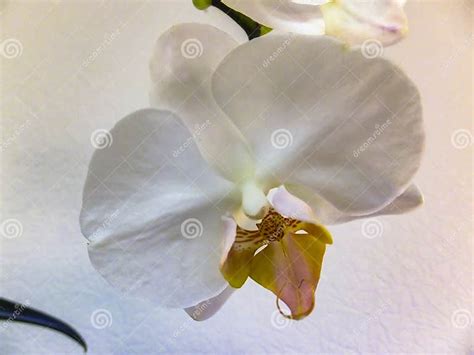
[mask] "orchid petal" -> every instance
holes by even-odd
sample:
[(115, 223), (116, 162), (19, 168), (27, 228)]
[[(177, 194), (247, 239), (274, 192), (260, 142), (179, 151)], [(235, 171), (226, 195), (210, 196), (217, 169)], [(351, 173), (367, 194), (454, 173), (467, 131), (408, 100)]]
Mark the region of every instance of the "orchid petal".
[(424, 198), (420, 190), (415, 184), (412, 184), (400, 195), (390, 204), (384, 208), (366, 217), (372, 217), (382, 215), (397, 215), (406, 213), (414, 210), (420, 206), (424, 203)]
[(223, 0), (227, 5), (240, 12), (267, 26), (279, 31), (313, 35), (327, 35), (335, 37), (350, 45), (362, 44), (367, 40), (376, 41), (386, 45), (394, 43), (407, 33), (407, 19), (403, 10), (404, 0), (379, 0), (375, 1), (359, 0), (336, 0), (332, 1), (322, 0)]
[[(333, 243), (330, 233), (324, 228), (312, 209), (307, 203), (295, 196), (289, 193), (284, 186), (280, 186), (280, 187), (272, 189), (268, 193), (267, 197), (271, 205), (275, 210), (277, 212), (283, 216), (292, 218), (300, 221), (299, 226), (301, 229), (314, 236), (318, 236), (324, 243), (329, 244)], [(320, 231), (324, 231), (324, 233), (320, 233)]]
[(289, 193), (284, 186), (279, 186), (281, 187), (274, 188), (269, 191), (267, 195), (268, 200), (272, 207), (280, 214), (286, 217), (290, 217), (302, 221), (314, 222), (317, 219), (313, 211), (309, 205), (302, 200)]
[(250, 275), (252, 279), (264, 287), (270, 290), (291, 309), (291, 319), (300, 319), (305, 317), (313, 310), (315, 303), (315, 292), (320, 276), (322, 266), (322, 262), (326, 247), (324, 243), (311, 235), (305, 234), (291, 234), (286, 236), (279, 242), (270, 244), (253, 258)]
[(365, 215), (352, 215), (344, 213), (333, 206), (327, 201), (317, 194), (314, 194), (306, 188), (299, 186), (290, 186), (290, 190), (293, 195), (305, 197), (307, 202), (311, 207), (320, 222), (325, 225), (335, 225), (349, 222), (354, 220), (384, 215), (397, 215), (406, 213), (411, 211), (422, 205), (424, 200), (421, 192), (415, 184), (411, 184), (405, 191), (387, 206), (373, 213)]
[(365, 41), (377, 42), (384, 45), (389, 45), (394, 43), (401, 39), (408, 31), (408, 25), (407, 18), (403, 10), (403, 3), (399, 0), (379, 0), (375, 1), (359, 0), (338, 0), (321, 6), (322, 12), (324, 16), (326, 34), (337, 38), (351, 45), (364, 44)]
[(170, 112), (146, 109), (134, 113), (121, 120), (109, 133), (110, 145), (95, 152), (89, 167), (89, 171), (84, 190), (80, 223), (82, 232), (89, 241), (89, 257), (94, 267), (114, 286), (128, 293), (148, 300), (160, 305), (183, 308), (192, 306), (222, 292), (227, 284), (219, 272), (219, 251), (223, 230), (220, 216), (227, 212), (232, 212), (239, 204), (230, 198), (222, 199), (234, 189), (232, 185), (209, 169), (195, 146), (190, 133), (175, 115)]
[(223, 176), (234, 182), (240, 182), (254, 175), (254, 161), (247, 142), (232, 122), (216, 104), (210, 90), (210, 80), (214, 70), (223, 58), (239, 44), (228, 34), (210, 25), (193, 23), (175, 25), (158, 38), (150, 64), (151, 75), (153, 82), (153, 87), (150, 93), (150, 99), (153, 107), (168, 110), (175, 113), (182, 119), (185, 126), (192, 132), (196, 131), (196, 127), (205, 127), (195, 134), (196, 144), (205, 160)]
[(308, 204), (310, 205), (318, 219), (323, 225), (333, 225), (345, 223), (364, 218), (388, 215), (398, 215), (410, 212), (423, 204), (423, 196), (420, 190), (415, 184), (411, 184), (408, 188), (387, 206), (375, 212), (365, 215), (353, 215), (344, 213), (336, 208), (327, 201), (317, 194), (313, 194), (308, 188), (292, 185), (290, 188), (292, 194), (298, 196), (304, 196)]
[(234, 289), (230, 287), (227, 287), (218, 295), (205, 301), (203, 301), (196, 305), (185, 309), (186, 313), (193, 319), (197, 321), (202, 321), (206, 320), (210, 318), (218, 312), (233, 293)]
[(377, 212), (387, 206), (405, 191), (419, 167), (424, 145), (424, 135), (419, 93), (413, 83), (389, 61), (379, 58), (369, 60), (358, 51), (349, 51), (336, 42), (325, 37), (290, 35), (274, 35), (256, 39), (237, 48), (223, 60), (213, 77), (213, 90), (216, 100), (247, 138), (257, 158), (259, 169), (258, 174), (270, 187), (284, 184), (286, 186), (297, 185), (307, 187), (312, 194), (317, 194), (343, 214), (365, 215)]
[(320, 6), (319, 5), (328, 1), (311, 0), (305, 1), (283, 0), (276, 1), (274, 0), (223, 0), (224, 3), (235, 10), (240, 12), (250, 17), (254, 20), (268, 27), (287, 32), (291, 32), (318, 35), (324, 34), (324, 22)]

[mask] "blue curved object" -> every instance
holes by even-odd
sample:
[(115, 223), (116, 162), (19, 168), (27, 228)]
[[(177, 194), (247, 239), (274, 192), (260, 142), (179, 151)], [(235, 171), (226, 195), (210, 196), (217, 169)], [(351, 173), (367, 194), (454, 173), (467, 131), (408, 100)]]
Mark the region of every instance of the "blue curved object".
[(15, 322), (19, 322), (41, 326), (57, 331), (69, 337), (82, 346), (85, 352), (87, 352), (87, 344), (81, 335), (73, 328), (66, 323), (57, 318), (56, 318), (38, 310), (31, 308), (24, 304), (18, 303), (2, 298), (0, 298), (0, 321)]

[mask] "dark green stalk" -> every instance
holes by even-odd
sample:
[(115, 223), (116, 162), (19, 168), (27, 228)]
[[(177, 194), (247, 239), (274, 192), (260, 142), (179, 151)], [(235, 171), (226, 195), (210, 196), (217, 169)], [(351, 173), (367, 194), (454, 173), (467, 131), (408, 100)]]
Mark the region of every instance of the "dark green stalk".
[(250, 41), (251, 40), (261, 36), (271, 31), (271, 29), (267, 27), (256, 22), (249, 17), (241, 13), (236, 11), (224, 4), (223, 4), (221, 0), (193, 0), (193, 4), (194, 4), (196, 8), (203, 10), (209, 7), (209, 6), (213, 6), (225, 13), (235, 21), (246, 33)]

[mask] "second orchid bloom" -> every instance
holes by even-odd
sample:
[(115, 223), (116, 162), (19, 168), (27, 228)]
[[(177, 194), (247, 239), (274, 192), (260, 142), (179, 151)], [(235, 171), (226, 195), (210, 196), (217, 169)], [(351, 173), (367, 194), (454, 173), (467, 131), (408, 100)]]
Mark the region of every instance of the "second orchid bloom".
[[(408, 21), (403, 9), (406, 0), (268, 0), (221, 0), (229, 7), (246, 15), (259, 23), (277, 31), (316, 35), (328, 35), (342, 41), (349, 46), (361, 45), (366, 41), (376, 41), (382, 45), (390, 45), (402, 39), (408, 33)], [(210, 4), (211, 0), (199, 0)]]

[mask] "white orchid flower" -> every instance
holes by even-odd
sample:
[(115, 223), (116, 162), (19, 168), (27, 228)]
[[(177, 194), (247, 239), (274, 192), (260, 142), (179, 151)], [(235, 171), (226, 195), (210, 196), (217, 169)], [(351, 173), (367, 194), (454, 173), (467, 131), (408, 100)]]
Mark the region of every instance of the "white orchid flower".
[(80, 222), (83, 234), (89, 239), (89, 253), (92, 264), (113, 285), (126, 292), (168, 307), (185, 308), (194, 319), (208, 319), (225, 301), (235, 288), (240, 288), (249, 277), (271, 291), (288, 306), (294, 319), (302, 318), (312, 311), (326, 245), (333, 241), (325, 226), (375, 215), (405, 213), (423, 202), (419, 190), (411, 181), (419, 166), (424, 144), (420, 98), (417, 90), (405, 74), (384, 58), (367, 59), (358, 51), (349, 51), (340, 43), (326, 37), (298, 35), (271, 35), (240, 45), (227, 34), (209, 25), (183, 24), (174, 27), (159, 38), (151, 62), (153, 89), (150, 96), (154, 107), (133, 113), (120, 121), (110, 132), (113, 142), (110, 147), (96, 151), (91, 162), (85, 188)]
[(376, 40), (385, 45), (393, 44), (402, 38), (408, 31), (407, 19), (403, 9), (406, 0), (278, 0), (222, 0), (226, 5), (248, 16), (264, 25), (281, 31), (305, 34), (320, 35), (324, 34), (335, 37), (350, 45), (362, 44), (367, 40)]

